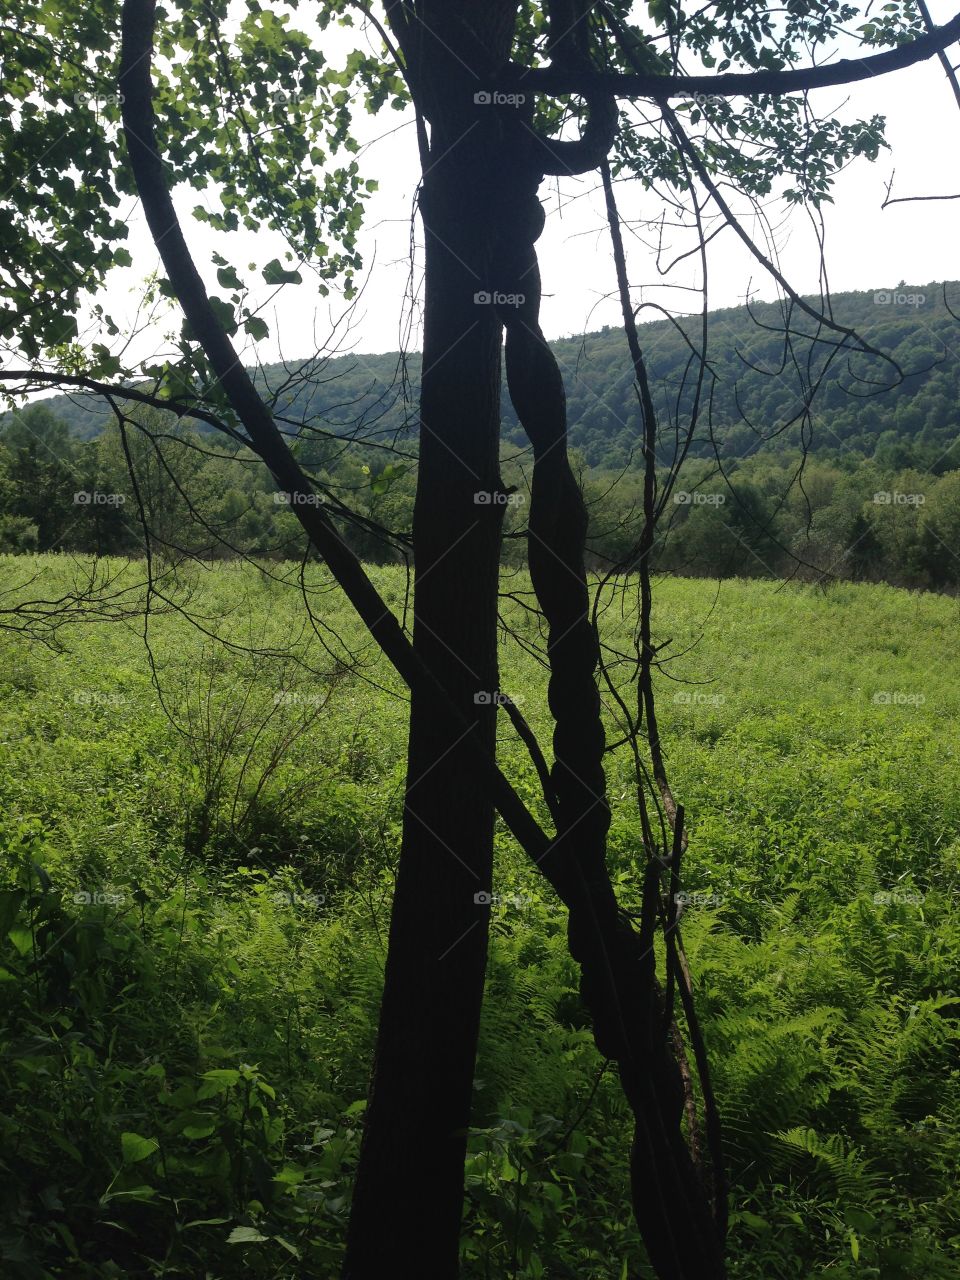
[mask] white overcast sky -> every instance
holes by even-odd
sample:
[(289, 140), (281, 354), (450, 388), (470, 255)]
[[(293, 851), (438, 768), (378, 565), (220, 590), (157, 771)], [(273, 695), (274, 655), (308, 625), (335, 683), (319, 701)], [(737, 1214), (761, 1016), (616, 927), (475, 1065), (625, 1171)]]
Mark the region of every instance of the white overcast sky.
[[(960, 113), (940, 64), (936, 60), (844, 89), (820, 90), (812, 96), (813, 109), (850, 119), (885, 114), (890, 147), (874, 164), (859, 159), (836, 181), (834, 206), (827, 208), (826, 266), (832, 291), (891, 289), (902, 280), (911, 286), (960, 277), (957, 228), (960, 200), (899, 204), (880, 209), (892, 170), (896, 170), (894, 196), (960, 194)], [(368, 270), (364, 295), (354, 316), (348, 347), (358, 353), (392, 351), (399, 347), (410, 264), (409, 216), (419, 168), (413, 127), (408, 118), (388, 110), (372, 121), (357, 110), (362, 139), (371, 141), (360, 158), (363, 175), (378, 179), (380, 190), (370, 202), (361, 244)], [(615, 286), (601, 203), (589, 185), (567, 183), (559, 201), (546, 185), (540, 193), (550, 213), (539, 249), (544, 288), (542, 323), (548, 337), (568, 336), (619, 322), (619, 306), (607, 296)], [(256, 350), (261, 360), (303, 357), (323, 342), (331, 324), (345, 311), (341, 299), (320, 299), (310, 283), (284, 289), (266, 316), (273, 332)], [(728, 230), (713, 242), (710, 253), (710, 307), (739, 305), (748, 292), (760, 299), (774, 299), (776, 288)], [(801, 210), (787, 214), (782, 201), (769, 205), (782, 268), (793, 286), (805, 294), (818, 292), (819, 256), (810, 221)], [(219, 238), (187, 215), (197, 195), (190, 190), (177, 197), (188, 239), (211, 291), (217, 290), (210, 254), (216, 248), (242, 269), (248, 260), (267, 261), (270, 236), (246, 232)], [(140, 280), (158, 264), (138, 211), (130, 219), (134, 270), (112, 273), (105, 301), (117, 317), (133, 317)], [(653, 254), (636, 238), (628, 240), (629, 268), (636, 299), (671, 304), (679, 311), (697, 309), (695, 296), (659, 287)], [(650, 216), (658, 206), (637, 184), (619, 184), (618, 198), (624, 219)], [(335, 49), (353, 47), (357, 32), (325, 34), (323, 46), (330, 61), (339, 62)], [(951, 0), (930, 0), (935, 22), (952, 17)], [(405, 345), (418, 348), (417, 312)], [(693, 266), (677, 281), (697, 285)], [(156, 333), (150, 337), (149, 354), (163, 346)], [(954, 45), (951, 60), (960, 63), (960, 50)], [(145, 336), (136, 349), (148, 355)]]

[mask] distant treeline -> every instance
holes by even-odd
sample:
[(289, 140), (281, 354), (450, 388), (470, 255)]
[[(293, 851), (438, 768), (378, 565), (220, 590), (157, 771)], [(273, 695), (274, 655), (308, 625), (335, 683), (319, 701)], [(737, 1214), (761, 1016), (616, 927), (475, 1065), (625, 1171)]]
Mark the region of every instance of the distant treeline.
[[(832, 576), (943, 590), (960, 586), (960, 469), (933, 471), (899, 465), (890, 452), (866, 459), (848, 451), (826, 461), (816, 456), (801, 464), (801, 453), (780, 447), (775, 454), (760, 454), (723, 466), (702, 458), (689, 459), (667, 506), (655, 552), (657, 571), (712, 577)], [(0, 550), (7, 552), (58, 551), (139, 556), (145, 551), (145, 523), (158, 555), (299, 557), (304, 551), (303, 533), (286, 497), (275, 493), (259, 460), (214, 436), (196, 434), (158, 414), (139, 413), (145, 432), (130, 426), (125, 437), (136, 480), (134, 487), (120, 434), (115, 430), (82, 440), (44, 403), (15, 416), (0, 432)], [(369, 561), (397, 560), (409, 535), (415, 479), (413, 444), (397, 454), (324, 440), (300, 446), (301, 458), (319, 481), (322, 500), (357, 553)], [(591, 516), (590, 549), (594, 566), (632, 564), (642, 508), (642, 481), (638, 468), (588, 467), (580, 454), (582, 481)], [(504, 563), (520, 564), (528, 494), (529, 454), (506, 447), (502, 494), (476, 494), (477, 505), (496, 500), (504, 504)], [(398, 535), (391, 544), (377, 532), (383, 527)], [(341, 508), (351, 508), (359, 519), (347, 520)]]
[[(710, 313), (706, 351), (709, 370), (701, 385), (700, 413), (690, 456), (738, 459), (757, 451), (768, 437), (778, 451), (808, 445), (820, 459), (875, 458), (886, 470), (911, 467), (939, 475), (960, 465), (960, 284), (948, 282), (835, 295), (831, 301), (833, 324), (853, 330), (878, 354), (850, 354), (850, 341), (795, 307), (786, 318), (778, 305), (764, 303)], [(420, 356), (413, 354), (405, 361), (406, 396), (398, 353), (338, 356), (321, 363), (266, 366), (255, 374), (261, 386), (277, 396), (276, 412), (338, 434), (353, 433), (369, 441), (414, 440)], [(552, 343), (565, 379), (571, 442), (591, 469), (625, 467), (637, 456), (638, 416), (630, 363), (622, 331), (611, 329)], [(694, 404), (702, 336), (697, 317), (676, 324), (663, 320), (641, 325), (640, 334), (664, 439), (664, 462), (676, 422), (685, 427)], [(61, 397), (51, 403), (75, 435), (88, 439), (99, 433), (110, 414), (104, 402), (90, 397)], [(503, 395), (504, 440), (520, 448), (526, 443), (509, 400)], [(804, 398), (821, 376), (811, 419), (802, 420)]]

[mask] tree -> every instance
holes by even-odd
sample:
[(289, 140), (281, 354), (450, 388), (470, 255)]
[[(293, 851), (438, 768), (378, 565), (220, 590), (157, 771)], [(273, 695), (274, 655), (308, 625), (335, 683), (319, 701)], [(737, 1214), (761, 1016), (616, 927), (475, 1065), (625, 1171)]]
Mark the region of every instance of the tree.
[(72, 528), (84, 514), (83, 505), (72, 503), (72, 494), (85, 491), (76, 463), (77, 453), (63, 423), (43, 405), (35, 405), (11, 421), (0, 436), (0, 473), (12, 496), (11, 515), (29, 523), (36, 529), (37, 549), (42, 551), (69, 548)]
[[(0, 120), (0, 143), (27, 163), (6, 224), (15, 268), (2, 277), (8, 302), (0, 332), (18, 339), (28, 361), (48, 353), (55, 369), (4, 372), (21, 386), (73, 380), (111, 397), (125, 441), (129, 398), (205, 419), (259, 456), (293, 505), (304, 531), (412, 691), (405, 818), (376, 1060), (344, 1270), (355, 1280), (407, 1265), (432, 1278), (456, 1275), (465, 1147), (487, 943), (484, 897), (491, 887), (494, 819), (497, 810), (569, 909), (569, 939), (600, 1052), (615, 1061), (637, 1123), (632, 1153), (633, 1205), (654, 1269), (662, 1278), (722, 1276), (723, 1185), (710, 1203), (680, 1129), (685, 1091), (670, 1030), (674, 989), (690, 1017), (690, 992), (672, 942), (684, 819), (667, 786), (653, 705), (649, 572), (656, 525), (673, 490), (691, 438), (678, 432), (665, 479), (657, 488), (658, 425), (635, 332), (610, 172), (605, 187), (637, 397), (645, 480), (640, 534), (623, 563), (642, 572), (635, 717), (621, 702), (636, 760), (641, 723), (649, 745), (658, 812), (652, 820), (639, 786), (644, 832), (643, 910), (638, 930), (620, 909), (605, 868), (605, 744), (597, 681), (601, 650), (584, 567), (586, 512), (567, 454), (563, 380), (540, 330), (536, 244), (544, 219), (537, 192), (544, 175), (579, 174), (607, 166), (686, 200), (701, 250), (707, 202), (745, 240), (797, 309), (810, 313), (838, 349), (878, 354), (837, 321), (805, 304), (748, 238), (719, 185), (720, 177), (761, 198), (785, 175), (789, 200), (822, 202), (834, 171), (854, 154), (876, 155), (881, 126), (815, 120), (790, 93), (891, 71), (936, 53), (960, 35), (960, 18), (929, 32), (909, 9), (863, 27), (864, 43), (894, 47), (869, 56), (802, 69), (794, 64), (857, 15), (834, 0), (798, 5), (779, 23), (763, 5), (688, 11), (653, 5), (647, 34), (622, 0), (599, 5), (484, 0), (390, 0), (381, 8), (333, 0), (319, 9), (320, 28), (359, 11), (381, 39), (380, 54), (352, 53), (343, 71), (330, 68), (313, 41), (255, 3), (232, 30), (225, 0), (160, 16), (152, 0), (125, 0), (118, 46), (118, 6), (103, 0), (53, 16), (44, 4), (23, 0), (28, 35), (17, 42), (19, 107)], [(219, 258), (213, 295), (192, 259), (170, 195), (171, 184), (219, 185), (221, 211), (201, 215), (222, 229), (264, 222), (289, 237), (292, 267), (271, 259), (260, 273), (267, 284), (297, 283), (305, 264), (352, 289), (364, 188), (355, 159), (333, 169), (332, 153), (350, 140), (349, 87), (360, 88), (369, 107), (412, 98), (421, 148), (426, 285), (419, 466), (412, 539), (416, 575), (413, 638), (408, 639), (327, 514), (231, 339), (267, 333), (235, 266)], [(550, 771), (516, 709), (503, 704), (536, 758), (555, 835), (548, 836), (496, 766), (494, 725), (499, 703), (496, 620), (502, 510), (498, 436), (501, 335), (505, 329), (508, 390), (535, 457), (527, 535), (530, 575), (547, 625), (554, 763)], [(132, 371), (104, 342), (80, 348), (73, 320), (81, 297), (122, 255), (123, 226), (107, 211), (136, 192), (163, 262), (162, 293), (177, 300), (186, 318), (177, 358)], [(647, 132), (621, 126), (616, 98), (650, 101), (657, 121)], [(89, 181), (67, 179), (55, 114), (72, 95), (71, 159)], [(559, 138), (570, 94), (585, 102), (579, 140)], [(652, 939), (658, 917), (667, 930), (668, 975), (657, 980)], [(682, 75), (683, 57), (719, 68), (716, 75)], [(705, 349), (688, 414), (700, 414)], [(671, 101), (692, 104), (684, 123)]]

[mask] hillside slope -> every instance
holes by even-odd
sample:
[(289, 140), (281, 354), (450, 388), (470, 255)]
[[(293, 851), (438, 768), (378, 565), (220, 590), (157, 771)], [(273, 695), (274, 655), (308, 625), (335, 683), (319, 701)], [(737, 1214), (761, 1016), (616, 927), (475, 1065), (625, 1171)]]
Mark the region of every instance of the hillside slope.
[[(711, 436), (723, 456), (741, 456), (755, 449), (761, 437), (776, 436), (777, 448), (794, 448), (800, 441), (800, 425), (788, 425), (801, 408), (805, 387), (827, 370), (813, 406), (812, 447), (824, 457), (852, 451), (871, 458), (880, 446), (911, 450), (901, 461), (925, 461), (931, 468), (957, 441), (960, 430), (960, 283), (949, 282), (836, 295), (832, 300), (834, 322), (855, 330), (877, 355), (837, 353), (838, 333), (822, 328), (819, 341), (811, 341), (816, 322), (798, 309), (791, 315), (792, 352), (784, 341), (784, 316), (779, 304), (764, 303), (709, 313), (707, 350), (709, 367), (703, 402), (711, 412), (702, 414), (692, 454), (704, 456), (712, 452)], [(590, 466), (623, 466), (637, 446), (637, 414), (625, 341), (618, 328), (553, 342), (567, 388), (571, 442)], [(321, 420), (327, 428), (383, 438), (411, 431), (415, 424), (419, 353), (407, 359), (408, 399), (401, 394), (399, 353), (336, 356), (300, 387), (283, 391), (278, 400), (280, 411), (296, 419)], [(696, 370), (690, 352), (701, 347), (700, 320), (693, 316), (678, 325), (664, 319), (641, 325), (641, 338), (662, 423), (685, 426), (692, 405)], [(97, 435), (107, 415), (103, 406), (86, 396), (72, 396), (47, 402), (79, 437)], [(504, 438), (519, 445), (526, 443), (508, 399), (503, 395)], [(290, 366), (267, 365), (258, 377), (273, 390), (289, 380)], [(954, 451), (949, 465), (960, 464), (960, 452)]]

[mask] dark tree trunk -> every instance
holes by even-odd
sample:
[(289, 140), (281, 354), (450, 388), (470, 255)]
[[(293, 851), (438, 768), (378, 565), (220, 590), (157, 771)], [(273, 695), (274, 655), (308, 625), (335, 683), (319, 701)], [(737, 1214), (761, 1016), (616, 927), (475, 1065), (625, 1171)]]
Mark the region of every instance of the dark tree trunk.
[[(477, 781), (461, 732), (441, 724), (417, 694), (412, 699), (403, 841), (394, 900), (374, 1074), (353, 1203), (344, 1276), (358, 1280), (408, 1272), (436, 1280), (457, 1275), (465, 1151), (486, 959), (489, 907), (474, 897), (491, 889), (494, 808)], [(473, 301), (485, 285), (488, 192), (496, 181), (482, 135), (448, 139), (435, 127), (431, 147), (438, 160), (425, 179), (421, 199), (426, 235), (426, 283), (419, 478), (414, 516), (415, 588), (414, 648), (451, 695), (491, 757), (495, 749), (495, 704), (476, 699), (497, 690), (496, 622), (502, 505), (487, 499), (499, 490), (499, 409), (501, 326), (493, 307)]]

